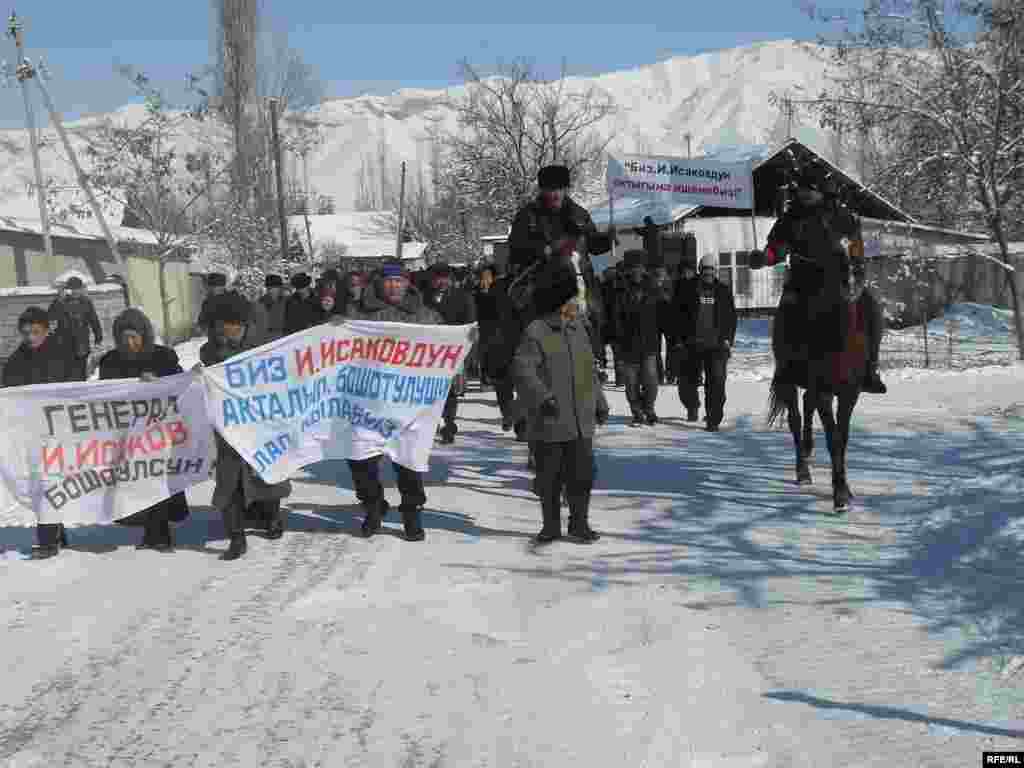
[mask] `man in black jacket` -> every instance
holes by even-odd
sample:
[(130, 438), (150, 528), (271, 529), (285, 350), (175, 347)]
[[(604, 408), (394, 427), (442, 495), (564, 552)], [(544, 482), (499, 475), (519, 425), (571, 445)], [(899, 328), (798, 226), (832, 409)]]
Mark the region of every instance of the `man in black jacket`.
[(704, 374), (706, 429), (712, 432), (717, 431), (722, 420), (725, 401), (726, 366), (735, 337), (737, 322), (736, 311), (731, 289), (717, 279), (717, 262), (714, 254), (706, 254), (702, 259), (699, 280), (682, 285), (676, 301), (679, 312), (678, 327), (685, 346), (680, 378), (680, 397), (687, 409), (687, 420), (696, 421), (699, 407), (698, 388), (698, 372), (702, 370)]
[(321, 323), (323, 315), (318, 298), (313, 295), (311, 277), (305, 273), (298, 273), (291, 278), (291, 282), (294, 292), (286, 301), (285, 312), (285, 322), (284, 333), (288, 335), (305, 330)]
[[(608, 252), (616, 236), (614, 228), (610, 228), (607, 234), (599, 233), (586, 209), (574, 202), (568, 194), (571, 183), (570, 169), (561, 165), (551, 165), (541, 169), (537, 175), (540, 192), (536, 198), (518, 211), (513, 221), (509, 237), (510, 267), (514, 274), (530, 269), (537, 272), (551, 261), (572, 265), (576, 272), (581, 294), (578, 300), (597, 356), (602, 330), (606, 317), (600, 289), (590, 257)], [(525, 318), (527, 324), (533, 318)]]
[(72, 381), (86, 381), (88, 374), (88, 359), (91, 351), (90, 332), (95, 339), (95, 343), (98, 347), (103, 341), (102, 327), (93, 303), (87, 294), (83, 281), (79, 278), (73, 276), (67, 280), (65, 286), (66, 294), (54, 301), (49, 310), (51, 319), (56, 325), (55, 332), (71, 365)]
[[(18, 328), (22, 338), (22, 343), (7, 361), (2, 374), (2, 387), (16, 387), (50, 383), (59, 383), (75, 380), (71, 361), (67, 356), (58, 339), (50, 334), (50, 321), (48, 313), (40, 307), (30, 307), (21, 314), (18, 321)], [(38, 557), (43, 558), (58, 554), (61, 546), (67, 546), (67, 539), (63, 524), (37, 524)]]
[[(113, 336), (117, 346), (101, 358), (99, 366), (100, 380), (136, 378), (146, 381), (182, 373), (177, 353), (172, 348), (155, 344), (152, 324), (143, 312), (136, 308), (127, 308), (113, 322)], [(181, 522), (189, 516), (189, 509), (185, 493), (180, 492), (142, 511), (116, 521), (123, 525), (141, 525), (145, 531), (139, 549), (153, 549), (165, 552), (174, 550), (170, 521)]]
[[(437, 263), (430, 267), (430, 288), (425, 304), (442, 316), (445, 325), (467, 325), (476, 322), (476, 311), (475, 304), (469, 293), (452, 285), (452, 269), (447, 263)], [(459, 398), (463, 389), (465, 378), (460, 374), (453, 382), (446, 401), (443, 413), (443, 424), (439, 431), (441, 442), (445, 444), (452, 444), (459, 429), (456, 422)]]
[(659, 385), (656, 359), (660, 346), (659, 310), (657, 297), (652, 292), (645, 266), (647, 254), (640, 249), (626, 252), (624, 259), (629, 269), (629, 284), (617, 303), (615, 324), (618, 329), (616, 359), (621, 361), (621, 368), (625, 382), (626, 394), (633, 416), (632, 426), (655, 425), (658, 421), (655, 411), (655, 405)]
[(286, 300), (284, 296), (284, 284), (281, 275), (269, 274), (265, 278), (265, 294), (260, 300), (267, 317), (266, 342), (275, 340), (284, 337)]
[(227, 275), (219, 272), (207, 274), (205, 281), (206, 295), (200, 309), (196, 324), (200, 332), (206, 335), (210, 335), (210, 310), (213, 302), (227, 291)]

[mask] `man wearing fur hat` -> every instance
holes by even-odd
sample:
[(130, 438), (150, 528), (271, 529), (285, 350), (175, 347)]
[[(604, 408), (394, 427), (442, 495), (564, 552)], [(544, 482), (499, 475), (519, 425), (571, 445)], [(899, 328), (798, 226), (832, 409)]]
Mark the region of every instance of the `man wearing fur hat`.
[(513, 362), (513, 374), (518, 392), (529, 415), (527, 430), (534, 451), (537, 475), (534, 488), (541, 499), (543, 525), (536, 542), (548, 543), (561, 537), (561, 492), (564, 487), (570, 513), (568, 535), (581, 543), (594, 543), (600, 536), (589, 526), (589, 505), (594, 476), (593, 439), (595, 423), (604, 423), (608, 416), (608, 407), (597, 372), (591, 341), (578, 316), (577, 277), (572, 267), (554, 264), (545, 268), (538, 280), (533, 302), (539, 316), (526, 328)]
[(259, 302), (262, 306), (267, 316), (266, 342), (272, 341), (284, 337), (286, 300), (284, 296), (284, 284), (281, 275), (271, 274), (265, 276), (265, 293)]
[[(284, 531), (284, 519), (280, 502), (291, 494), (290, 480), (275, 484), (266, 484), (242, 457), (217, 433), (217, 462), (213, 505), (221, 511), (225, 529), (230, 541), (229, 549), (221, 556), (225, 560), (239, 559), (246, 551), (245, 522), (247, 517), (259, 520), (266, 528), (268, 539), (280, 539)], [(200, 348), (200, 359), (204, 365), (216, 365), (260, 344), (249, 337), (251, 305), (239, 293), (226, 293), (211, 304), (210, 313), (212, 328), (210, 339)]]
[[(117, 379), (136, 378), (146, 381), (182, 373), (177, 353), (171, 348), (155, 344), (153, 327), (147, 316), (138, 308), (127, 308), (113, 322), (113, 332), (116, 348), (103, 356), (99, 363), (100, 379)], [(189, 510), (186, 495), (182, 492), (128, 517), (115, 521), (123, 525), (139, 525), (145, 529), (139, 549), (153, 549), (166, 552), (174, 549), (170, 522), (181, 522), (189, 516)]]
[(285, 308), (285, 321), (284, 325), (285, 335), (300, 332), (319, 324), (323, 317), (318, 298), (314, 295), (311, 277), (305, 273), (299, 273), (291, 277), (291, 282), (294, 292), (287, 300)]
[[(442, 317), (424, 304), (420, 295), (412, 286), (408, 275), (398, 262), (390, 262), (382, 267), (378, 277), (365, 287), (359, 301), (350, 306), (347, 319), (426, 325), (443, 325)], [(390, 506), (385, 498), (379, 475), (380, 455), (368, 459), (348, 461), (356, 494), (366, 513), (362, 528), (363, 536), (371, 537), (380, 530), (381, 524)], [(421, 517), (421, 509), (427, 503), (422, 473), (392, 462), (401, 499), (400, 512), (407, 541), (423, 541), (425, 537)], [(339, 324), (345, 320), (339, 316), (331, 322)]]

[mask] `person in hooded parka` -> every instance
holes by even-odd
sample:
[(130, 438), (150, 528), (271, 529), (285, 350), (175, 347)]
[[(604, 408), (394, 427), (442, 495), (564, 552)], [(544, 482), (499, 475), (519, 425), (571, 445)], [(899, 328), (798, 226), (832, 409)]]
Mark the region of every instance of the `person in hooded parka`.
[[(153, 326), (147, 316), (138, 308), (127, 308), (113, 322), (113, 334), (116, 347), (101, 358), (99, 366), (100, 379), (139, 379), (146, 381), (183, 373), (177, 353), (172, 348), (155, 344)], [(181, 492), (130, 516), (115, 521), (123, 525), (143, 526), (144, 533), (139, 549), (154, 549), (160, 551), (172, 551), (173, 539), (170, 522), (183, 522), (190, 513), (185, 493)]]
[[(221, 555), (222, 560), (232, 561), (242, 557), (247, 551), (245, 524), (247, 520), (254, 520), (265, 529), (267, 539), (278, 540), (283, 536), (286, 519), (280, 503), (292, 493), (290, 480), (272, 484), (265, 483), (246, 461), (218, 432), (216, 436), (217, 448), (217, 462), (212, 503), (221, 513), (225, 529), (230, 541), (229, 549)], [(250, 338), (251, 304), (238, 294), (226, 294), (211, 305), (212, 332), (209, 340), (200, 348), (200, 361), (207, 366), (217, 365), (256, 346), (260, 343)]]

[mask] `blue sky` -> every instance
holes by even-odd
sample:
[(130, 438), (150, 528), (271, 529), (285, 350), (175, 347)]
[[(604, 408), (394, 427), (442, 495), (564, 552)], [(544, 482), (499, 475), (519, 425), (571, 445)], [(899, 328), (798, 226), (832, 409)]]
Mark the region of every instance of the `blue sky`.
[[(601, 2), (519, 0), (499, 3), (424, 1), (356, 4), (339, 0), (265, 0), (270, 24), (287, 32), (291, 46), (301, 49), (326, 84), (328, 96), (348, 96), (366, 92), (386, 92), (399, 87), (440, 87), (457, 82), (457, 60), (463, 56), (484, 67), (502, 58), (528, 57), (548, 72), (556, 70), (564, 56), (573, 74), (592, 74), (650, 64), (668, 57), (785, 38), (811, 39), (825, 30), (801, 12), (796, 0), (721, 0), (715, 4), (656, 0), (634, 5), (623, 3), (602, 7)], [(70, 119), (83, 113), (109, 111), (133, 99), (131, 88), (113, 72), (115, 61), (131, 64), (174, 93), (188, 72), (200, 69), (210, 60), (210, 0), (35, 0), (22, 6), (30, 57), (42, 54), (54, 76), (50, 86), (61, 111)], [(0, 128), (23, 125), (23, 106), (17, 88), (0, 89)], [(5, 37), (2, 59), (14, 60), (13, 43)]]

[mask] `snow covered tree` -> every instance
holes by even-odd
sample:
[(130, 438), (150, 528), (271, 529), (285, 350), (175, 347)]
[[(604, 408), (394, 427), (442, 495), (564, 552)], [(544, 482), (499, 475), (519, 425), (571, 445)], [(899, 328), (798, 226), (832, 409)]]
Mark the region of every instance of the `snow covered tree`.
[(873, 185), (898, 191), (900, 205), (928, 223), (987, 231), (997, 245), (1013, 305), (1020, 358), (1024, 360), (1024, 325), (1009, 242), (1024, 229), (1024, 5), (1020, 0), (971, 0), (943, 9), (937, 0), (905, 0), (895, 14), (890, 4), (871, 0), (856, 26), (848, 25), (834, 49), (834, 86), (814, 102), (826, 127), (844, 126), (874, 136), (879, 155)]
[(552, 163), (567, 164), (576, 180), (576, 193), (586, 197), (594, 192), (595, 180), (602, 180), (609, 136), (601, 132), (604, 123), (616, 111), (612, 98), (594, 86), (582, 88), (568, 79), (564, 64), (560, 75), (551, 81), (539, 77), (527, 62), (499, 65), (496, 75), (488, 78), (466, 60), (459, 65), (466, 84), (465, 95), (454, 100), (452, 105), (457, 115), (457, 130), (437, 132), (443, 149), (441, 166), (435, 176), (440, 198), (451, 197), (460, 208), (489, 227), (510, 222), (516, 211), (536, 188), (536, 174), (542, 166)]

